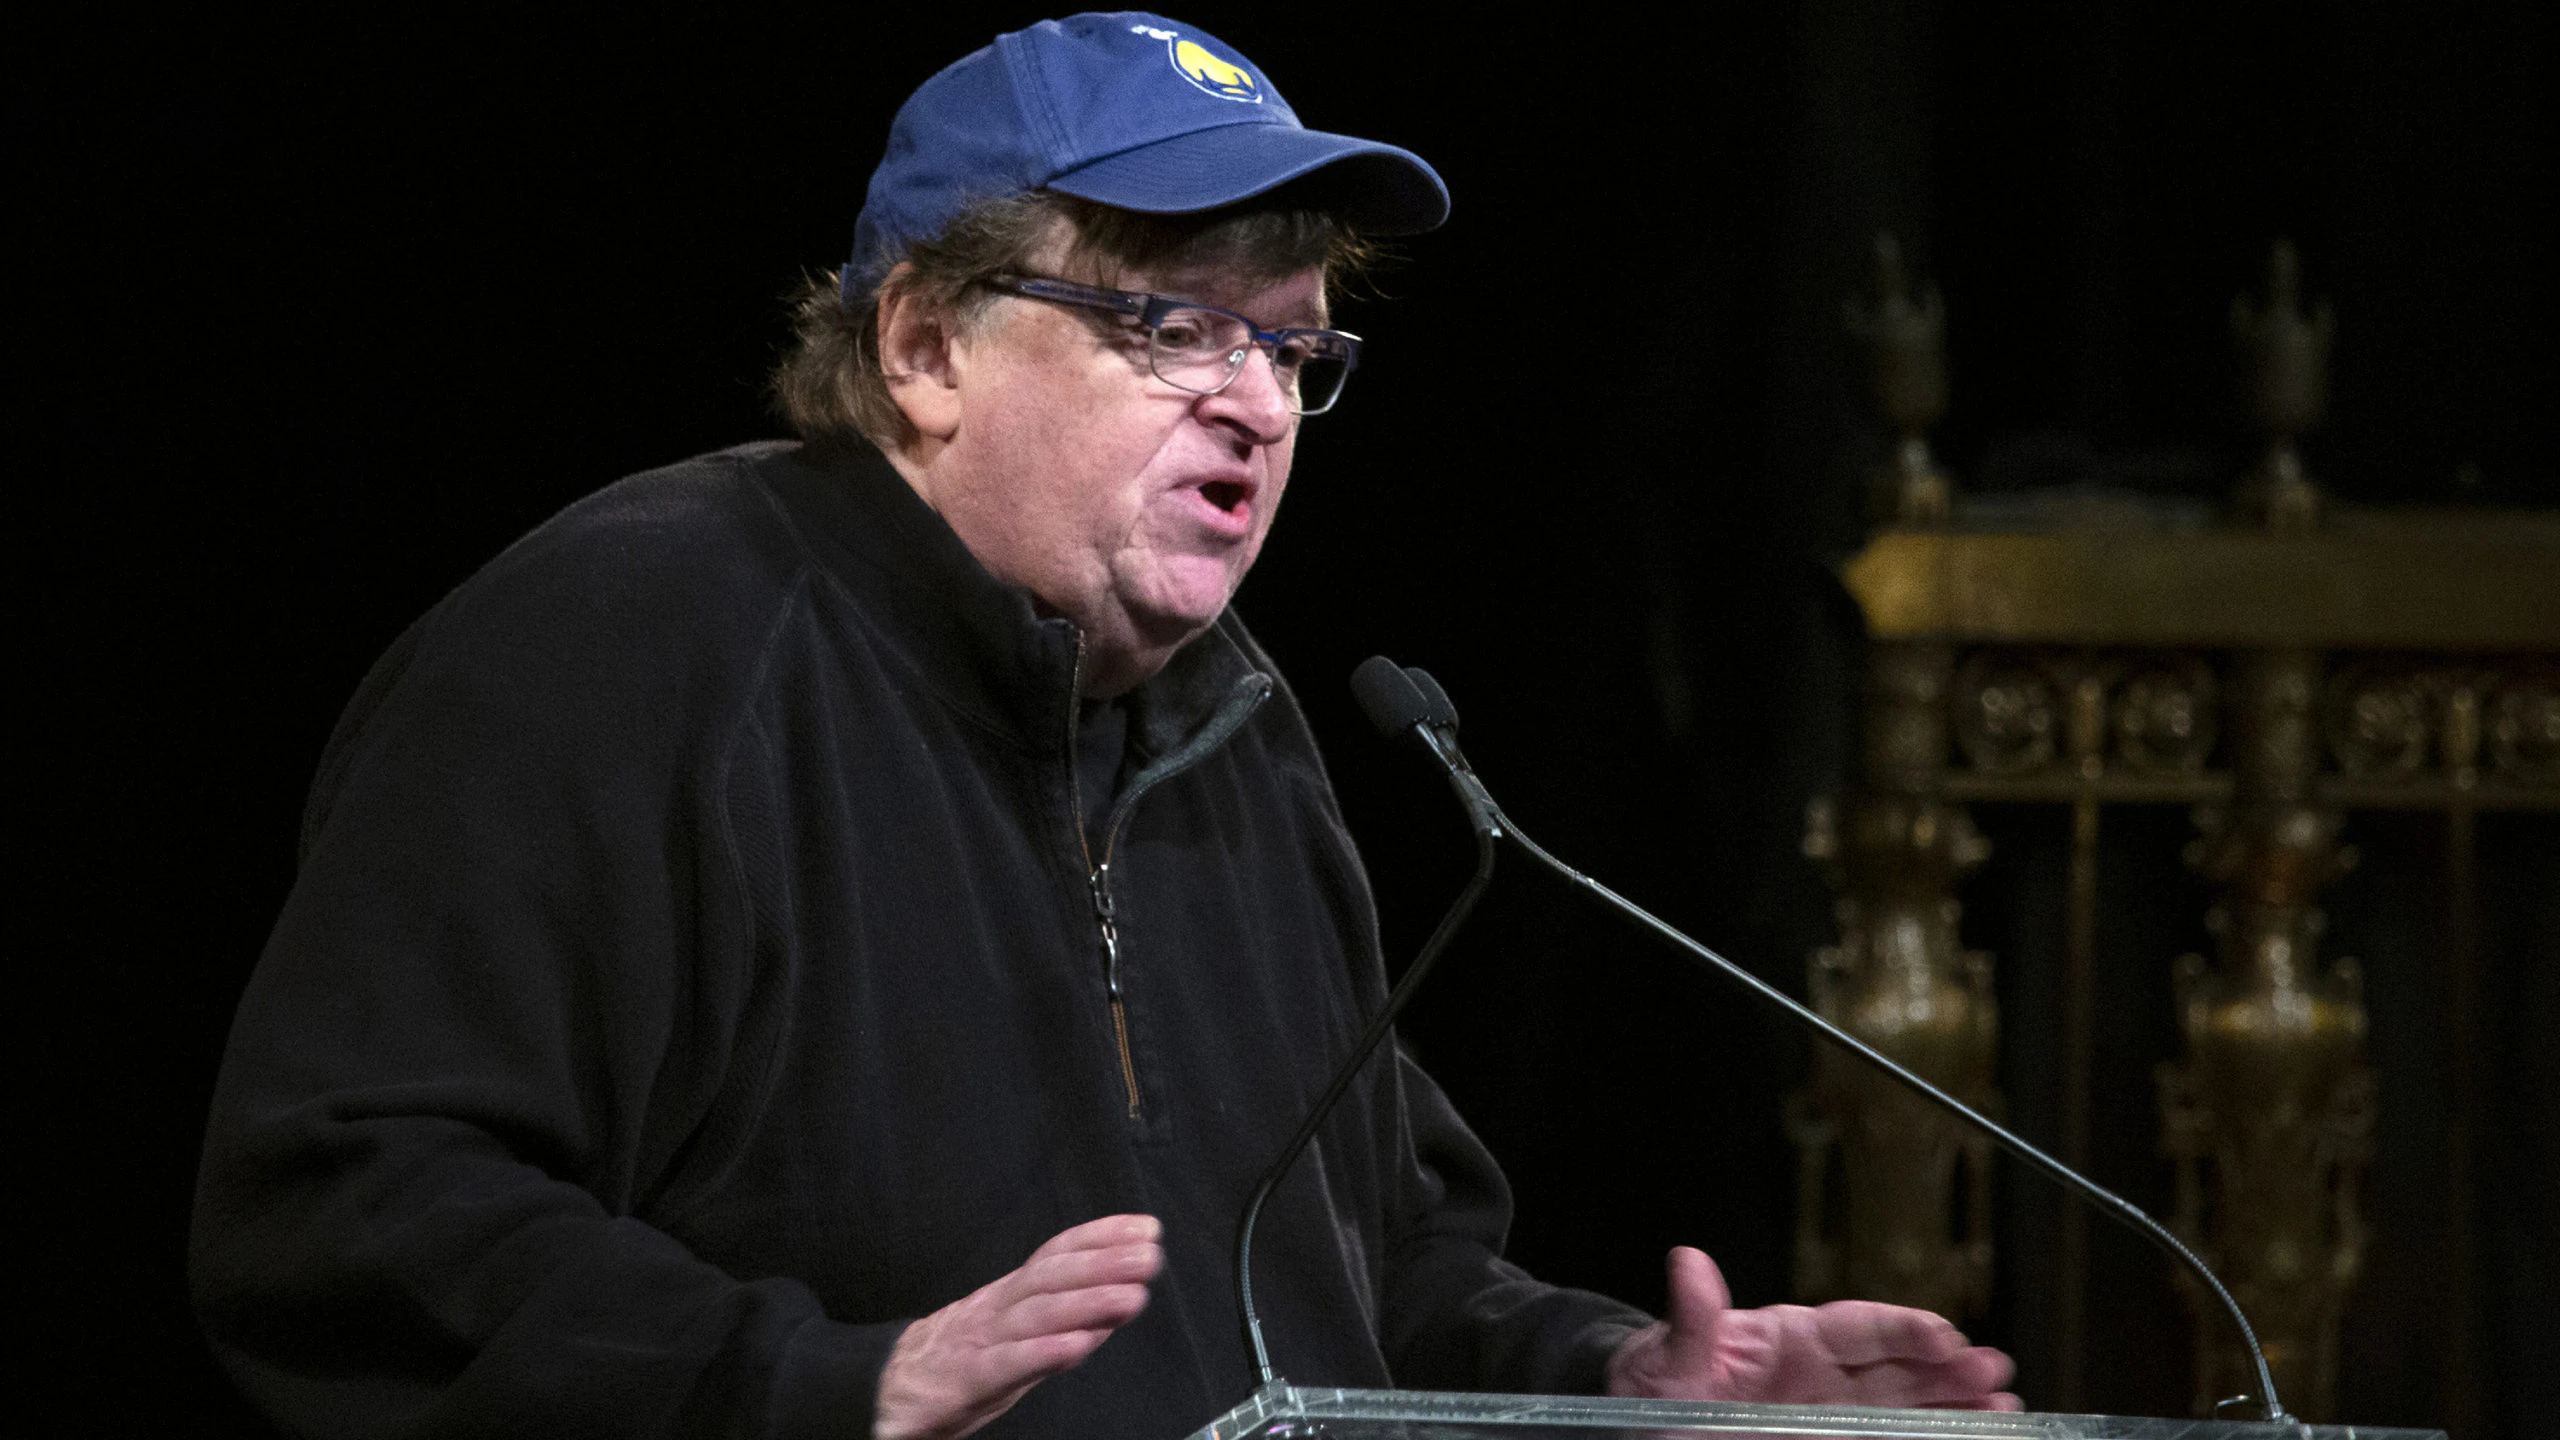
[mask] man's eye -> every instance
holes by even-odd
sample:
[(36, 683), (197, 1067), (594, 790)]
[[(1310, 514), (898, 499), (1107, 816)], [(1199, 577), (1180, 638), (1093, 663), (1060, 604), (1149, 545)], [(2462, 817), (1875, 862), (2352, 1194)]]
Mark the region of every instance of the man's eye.
[(1275, 368), (1284, 374), (1294, 373), (1315, 356), (1315, 343), (1307, 337), (1292, 337), (1275, 348), (1272, 359)]
[(1159, 348), (1180, 352), (1204, 351), (1215, 348), (1215, 342), (1208, 325), (1198, 318), (1176, 314), (1169, 316), (1156, 326), (1155, 342)]

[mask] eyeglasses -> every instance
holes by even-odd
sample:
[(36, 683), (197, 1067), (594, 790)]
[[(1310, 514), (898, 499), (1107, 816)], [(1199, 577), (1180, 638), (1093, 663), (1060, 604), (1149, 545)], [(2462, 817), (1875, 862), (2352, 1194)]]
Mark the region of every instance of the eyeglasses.
[(991, 287), (1024, 297), (1130, 316), (1149, 334), (1149, 365), (1154, 376), (1181, 390), (1202, 395), (1220, 393), (1234, 381), (1255, 348), (1265, 348), (1291, 413), (1311, 416), (1332, 408), (1357, 361), (1361, 339), (1349, 333), (1322, 329), (1261, 330), (1252, 320), (1235, 312), (1170, 297), (1093, 287), (1042, 277), (999, 275), (985, 282)]

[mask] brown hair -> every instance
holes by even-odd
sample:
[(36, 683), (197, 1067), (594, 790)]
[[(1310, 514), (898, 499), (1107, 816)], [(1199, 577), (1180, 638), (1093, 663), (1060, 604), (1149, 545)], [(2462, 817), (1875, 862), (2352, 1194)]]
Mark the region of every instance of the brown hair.
[(1267, 281), (1321, 266), (1329, 290), (1364, 271), (1375, 258), (1375, 248), (1324, 211), (1267, 206), (1175, 215), (1139, 214), (1043, 189), (977, 203), (961, 211), (937, 237), (912, 244), (904, 254), (877, 266), (883, 273), (848, 302), (834, 273), (810, 276), (790, 299), (796, 343), (770, 377), (774, 408), (813, 451), (837, 452), (869, 442), (889, 449), (913, 439), (912, 428), (889, 394), (879, 349), (878, 316), (882, 300), (893, 294), (918, 300), (963, 332), (976, 323), (996, 294), (982, 284), (997, 275), (1027, 268), (1063, 227), (1069, 237), (1069, 261), (1090, 264), (1095, 282), (1114, 287), (1125, 268), (1161, 273), (1213, 268)]

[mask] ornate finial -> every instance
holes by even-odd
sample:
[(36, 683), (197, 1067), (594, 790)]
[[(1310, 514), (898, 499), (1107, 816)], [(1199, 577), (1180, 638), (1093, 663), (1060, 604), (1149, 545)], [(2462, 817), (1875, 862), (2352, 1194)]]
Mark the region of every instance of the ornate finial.
[(2267, 446), (2260, 465), (2242, 484), (2239, 497), (2242, 510), (2279, 530), (2303, 529), (2317, 523), (2322, 495), (2303, 469), (2295, 441), (2318, 426), (2325, 412), (2328, 353), (2334, 333), (2334, 313), (2326, 301), (2307, 312), (2302, 305), (2299, 257), (2289, 241), (2278, 239), (2271, 250), (2267, 304), (2259, 308), (2245, 294), (2234, 299), (2231, 314), (2232, 333), (2242, 368), (2244, 395)]
[(1872, 394), (1897, 436), (1896, 455), (1886, 475), (1892, 517), (1907, 523), (1936, 523), (1948, 517), (1952, 486), (1931, 455), (1926, 434), (1946, 410), (1949, 389), (1944, 352), (1944, 304), (1934, 287), (1916, 295), (1896, 236), (1881, 230), (1876, 238), (1876, 301), (1868, 307), (1853, 297), (1843, 307), (1848, 331), (1868, 344)]

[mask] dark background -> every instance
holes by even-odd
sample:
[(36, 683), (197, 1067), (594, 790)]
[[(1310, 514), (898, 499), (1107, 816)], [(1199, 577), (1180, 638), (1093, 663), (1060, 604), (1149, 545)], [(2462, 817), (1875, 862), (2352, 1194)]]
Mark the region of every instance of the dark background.
[[(1562, 8), (1513, 25), (1262, 7), (1187, 12), (1259, 62), (1312, 125), (1405, 143), (1443, 170), (1456, 210), (1343, 319), (1373, 344), (1344, 409), (1308, 425), (1285, 521), (1240, 602), (1305, 698), (1379, 883), (1391, 955), (1410, 953), (1467, 866), (1463, 824), (1426, 774), (1367, 735), (1340, 680), (1373, 651), (1433, 668), (1467, 711), (1470, 753), (1545, 843), (1793, 989), (1829, 928), (1827, 890), (1796, 852), (1805, 800), (1837, 785), (1857, 625), (1825, 566), (1857, 545), (1873, 434), (1839, 312), (1888, 226), (1948, 297), (1956, 397), (1940, 446), (1969, 491), (2081, 482), (2216, 498), (2247, 458), (2229, 397), (2225, 308), (2286, 234), (2341, 315), (2331, 415), (2310, 462), (2340, 496), (2371, 502), (2556, 504), (2548, 11), (2535, 4), (2070, 5), (1791, 0), (1658, 21)], [(796, 277), (838, 260), (894, 106), (932, 69), (1037, 13), (1012, 7), (775, 7), (749, 17), (642, 4), (588, 12), (103, 23), (26, 44), (15, 283), (23, 557), (11, 574), (26, 734), (14, 774), (23, 1104), (17, 1190), (33, 1196), (39, 1384), (72, 1400), (72, 1432), (255, 1433), (193, 1332), (181, 1272), (195, 1149), (229, 1014), (287, 886), (300, 795), (336, 711), (379, 649), (440, 594), (561, 504), (624, 473), (777, 430), (760, 393)], [(1748, 1305), (1785, 1299), (1793, 1162), (1776, 1114), (1806, 1065), (1804, 1044), (1515, 865), (1406, 1026), (1518, 1182), (1515, 1255), (1542, 1274), (1656, 1303), (1665, 1245), (1705, 1245)], [(2332, 937), (2368, 959), (2386, 1092), (2365, 1307), (2350, 1309), (2347, 1417), (2439, 1424), (2434, 1077), (2424, 930), (2389, 915), (2428, 903), (2441, 850), (2424, 826), (2378, 820)], [(2204, 889), (2176, 870), (2183, 815), (2111, 820), (2101, 1055), (2131, 1079), (2100, 1097), (2100, 1176), (2165, 1209), (2148, 1065), (2169, 1053), (2168, 958), (2200, 943)], [(2488, 1183), (2490, 1416), (2510, 1435), (2555, 1403), (2552, 1061), (2532, 1060), (2501, 1093)], [(2491, 826), (2490, 1037), (2530, 1058), (2560, 1015), (2551, 825)], [(2057, 816), (1986, 810), (1998, 857), (1968, 896), (1967, 939), (1999, 951), (2011, 1033), (2032, 1048), (2060, 915)], [(2186, 1332), (2164, 1278), (2135, 1241), (2102, 1234), (2093, 1409), (2181, 1414)], [(2046, 1361), (2019, 1287), (2059, 1198), (2004, 1176), (2002, 1297), (1974, 1333), (2019, 1350), (2031, 1405)], [(2009, 1075), (2023, 1128), (2052, 1112)]]

